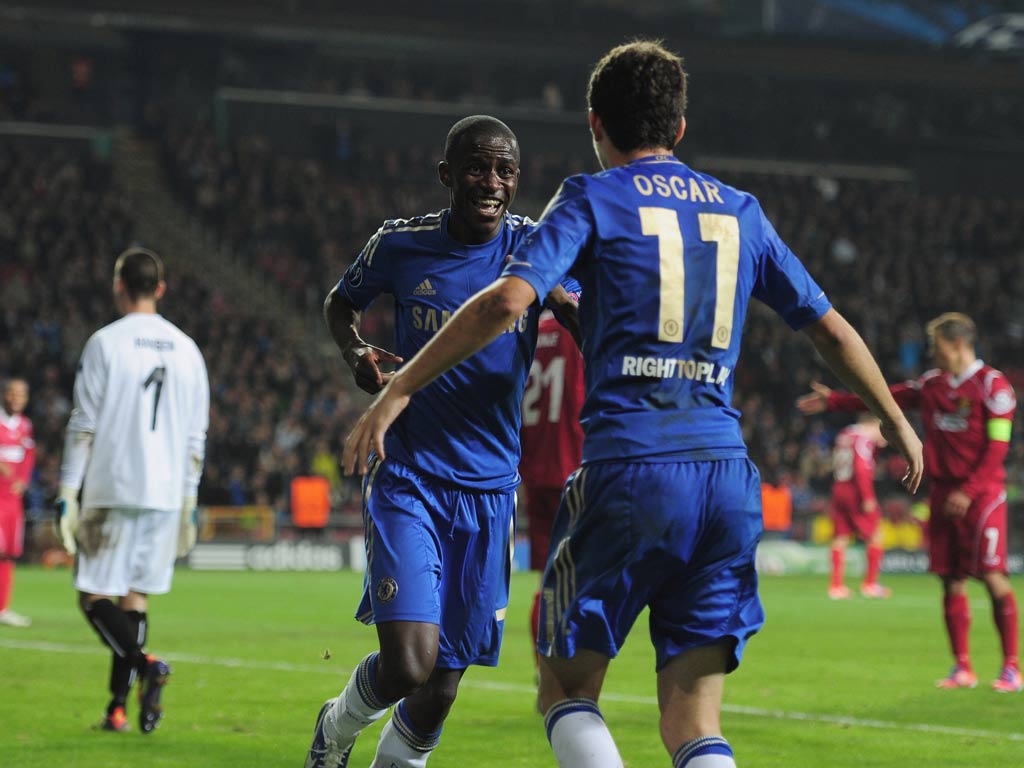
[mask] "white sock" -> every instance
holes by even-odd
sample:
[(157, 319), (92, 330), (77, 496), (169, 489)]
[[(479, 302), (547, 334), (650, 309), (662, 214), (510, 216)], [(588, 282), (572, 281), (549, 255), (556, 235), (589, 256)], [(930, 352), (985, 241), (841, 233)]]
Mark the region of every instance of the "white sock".
[(432, 734), (424, 734), (413, 726), (410, 720), (403, 700), (395, 708), (391, 718), (382, 730), (372, 768), (424, 768), (430, 755), (439, 743), (441, 729)]
[(707, 736), (697, 738), (683, 744), (673, 756), (673, 768), (736, 768), (732, 750), (727, 741), (722, 736)]
[(562, 700), (551, 707), (545, 717), (545, 722), (548, 738), (560, 768), (622, 768), (623, 762), (612, 737), (595, 702), (589, 699), (577, 698)]
[(385, 715), (390, 703), (380, 701), (375, 690), (375, 683), (378, 652), (364, 658), (357, 666), (345, 688), (338, 697), (334, 708), (325, 716), (324, 729), (327, 736), (342, 744), (351, 743), (362, 730)]

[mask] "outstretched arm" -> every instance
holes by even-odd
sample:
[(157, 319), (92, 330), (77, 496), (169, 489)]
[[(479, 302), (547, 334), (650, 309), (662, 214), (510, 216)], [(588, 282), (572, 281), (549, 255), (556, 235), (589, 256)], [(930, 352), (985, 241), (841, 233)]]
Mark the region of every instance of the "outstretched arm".
[(390, 381), (360, 419), (346, 440), (343, 456), (344, 471), (349, 474), (355, 471), (365, 472), (367, 459), (372, 449), (384, 459), (383, 439), (385, 432), (407, 405), (411, 395), (460, 362), (474, 354), (507, 329), (536, 299), (536, 292), (526, 281), (516, 277), (502, 277), (478, 293), (462, 306), (442, 328), (410, 361), (391, 377)]
[(383, 388), (394, 374), (383, 373), (380, 368), (381, 363), (401, 364), (403, 359), (386, 350), (368, 344), (359, 335), (360, 314), (335, 287), (326, 298), (323, 309), (324, 318), (332, 337), (342, 353), (343, 358), (352, 371), (357, 386), (371, 394), (375, 394)]
[(880, 419), (884, 436), (908, 460), (908, 470), (901, 482), (912, 492), (916, 492), (923, 473), (922, 445), (890, 392), (878, 366), (860, 335), (836, 310), (830, 309), (824, 316), (804, 329), (816, 349), (829, 366), (844, 383), (859, 396), (868, 409)]

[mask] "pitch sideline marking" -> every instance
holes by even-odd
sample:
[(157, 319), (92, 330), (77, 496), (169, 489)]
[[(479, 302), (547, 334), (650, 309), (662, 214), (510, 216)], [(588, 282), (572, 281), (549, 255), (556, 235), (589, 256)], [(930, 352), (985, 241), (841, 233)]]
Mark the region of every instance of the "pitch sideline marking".
[[(722, 712), (773, 719), (823, 723), (885, 730), (908, 731), (963, 737), (1004, 739), (1024, 743), (1024, 733), (1001, 732), (919, 723), (903, 723), (846, 716), (753, 707), (723, 703)], [(317, 665), (306, 665), (287, 662), (266, 662), (227, 657), (214, 657), (172, 653), (161, 656), (169, 661), (234, 668), (335, 675), (340, 677), (350, 674), (351, 670), (335, 669)], [(98, 655), (104, 652), (95, 646), (85, 646), (39, 641), (20, 641), (16, 639), (0, 638), (0, 648), (74, 654)], [(536, 691), (534, 686), (474, 680), (469, 679), (460, 684), (465, 687), (533, 695)], [(602, 700), (657, 706), (656, 697), (602, 692)]]

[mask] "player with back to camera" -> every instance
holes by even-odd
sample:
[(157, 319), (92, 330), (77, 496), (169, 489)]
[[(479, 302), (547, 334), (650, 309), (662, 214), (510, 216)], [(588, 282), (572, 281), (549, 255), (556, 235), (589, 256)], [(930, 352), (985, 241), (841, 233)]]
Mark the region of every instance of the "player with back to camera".
[(862, 596), (874, 599), (884, 599), (891, 596), (891, 590), (878, 583), (884, 549), (882, 544), (881, 513), (874, 487), (875, 457), (877, 449), (886, 445), (878, 418), (866, 411), (857, 422), (842, 429), (837, 436), (832, 456), (833, 482), (830, 509), (834, 532), (831, 548), (832, 572), (828, 594), (831, 599), (847, 599), (852, 594), (844, 582), (845, 555), (853, 534), (866, 544), (867, 569), (860, 590)]
[(746, 642), (764, 623), (753, 560), (763, 526), (758, 472), (747, 457), (736, 412), (730, 404), (741, 330), (751, 296), (768, 304), (794, 328), (802, 329), (832, 368), (870, 403), (888, 440), (909, 459), (905, 485), (915, 491), (921, 475), (921, 444), (895, 402), (862, 339), (831, 305), (794, 254), (780, 240), (753, 197), (687, 167), (671, 154), (685, 130), (686, 77), (680, 59), (656, 42), (639, 41), (612, 49), (594, 67), (588, 91), (590, 131), (604, 173), (568, 177), (501, 277), (463, 306), (439, 334), (395, 375), (348, 437), (343, 455), (346, 471), (365, 470), (368, 453), (391, 448), (383, 436), (419, 388), (487, 343), (568, 270), (582, 282), (580, 310), (586, 383), (583, 466), (568, 482), (552, 533), (553, 551), (544, 574), (540, 623), (540, 704), (552, 748), (562, 768), (619, 768), (623, 763), (597, 704), (607, 668), (643, 608), (650, 606), (650, 633), (656, 649), (661, 738), (676, 768), (725, 768), (736, 765), (719, 725), (724, 676), (738, 666)]
[(166, 662), (146, 652), (149, 595), (169, 593), (176, 556), (185, 556), (196, 540), (196, 497), (204, 460), (209, 411), (209, 389), (206, 365), (194, 341), (157, 312), (157, 303), (165, 294), (164, 267), (157, 253), (133, 246), (119, 256), (114, 269), (113, 296), (121, 318), (93, 333), (83, 349), (75, 379), (73, 406), (66, 433), (57, 506), (59, 529), (65, 549), (75, 555), (74, 584), (84, 616), (112, 652), (110, 683), (111, 698), (102, 724), (103, 730), (128, 731), (126, 708), (130, 688), (139, 677), (139, 724), (142, 734), (153, 731), (162, 717), (161, 691), (171, 671)]
[(14, 579), (15, 559), (22, 555), (24, 541), (24, 519), (23, 496), (32, 476), (35, 459), (35, 447), (31, 421), (23, 414), (29, 399), (29, 385), (25, 379), (15, 377), (7, 380), (3, 387), (0, 415), (0, 625), (21, 628), (31, 626), (31, 619), (9, 608)]
[[(465, 670), (472, 665), (492, 666), (497, 663), (507, 607), (519, 448), (520, 406), (536, 344), (539, 304), (522, 307), (493, 344), (440, 379), (416, 397), (388, 440), (387, 456), (373, 459), (362, 488), (367, 562), (364, 597), (355, 617), (376, 626), (380, 649), (360, 661), (343, 691), (321, 706), (305, 768), (347, 767), (356, 736), (398, 702), (380, 735), (373, 766), (387, 768), (423, 767), (436, 747)], [(450, 208), (427, 216), (385, 221), (324, 302), (325, 321), (360, 387), (375, 393), (391, 378), (380, 366), (400, 363), (430, 341), (460, 304), (499, 275), (508, 255), (529, 231), (533, 222), (507, 212), (518, 187), (520, 160), (519, 142), (508, 126), (491, 116), (476, 115), (460, 120), (450, 128), (437, 174), (450, 193)], [(395, 354), (370, 345), (359, 336), (359, 314), (382, 292), (395, 296)], [(575, 317), (575, 302), (563, 289), (548, 298), (560, 313)]]
[[(1014, 390), (1006, 376), (977, 357), (975, 346), (977, 334), (973, 321), (963, 313), (949, 312), (934, 319), (927, 324), (928, 346), (937, 366), (913, 381), (891, 387), (892, 393), (903, 409), (919, 409), (925, 434), (926, 473), (929, 480), (929, 569), (942, 580), (944, 619), (955, 664), (948, 676), (935, 682), (940, 689), (973, 688), (978, 684), (969, 653), (970, 612), (967, 591), (967, 578), (982, 580), (988, 592), (1003, 656), (1002, 669), (990, 686), (997, 692), (1018, 692), (1024, 687), (1019, 664), (1019, 613), (1007, 570), (1007, 508), (1004, 463), (1008, 450), (1016, 404)], [(856, 395), (837, 392), (817, 383), (797, 404), (805, 414), (858, 410), (865, 406)]]
[[(523, 420), (521, 432), (522, 457), (518, 468), (523, 482), (521, 488), (525, 511), (529, 524), (529, 569), (543, 572), (549, 555), (551, 531), (566, 479), (580, 464), (582, 457), (583, 432), (579, 420), (584, 398), (583, 363), (579, 349), (570, 332), (546, 312), (540, 318), (537, 347), (522, 405)], [(536, 642), (539, 627), (540, 593), (539, 587), (531, 605), (530, 623), (532, 642)]]

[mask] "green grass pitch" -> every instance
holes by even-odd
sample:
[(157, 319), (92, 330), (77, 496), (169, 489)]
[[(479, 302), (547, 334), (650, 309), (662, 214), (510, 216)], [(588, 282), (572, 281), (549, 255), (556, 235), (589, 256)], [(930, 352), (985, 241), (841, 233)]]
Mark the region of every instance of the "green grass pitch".
[[(76, 609), (68, 572), (20, 568), (13, 607), (35, 619), (29, 630), (0, 627), (0, 766), (15, 768), (56, 765), (77, 768), (165, 766), (295, 768), (301, 767), (320, 703), (340, 690), (355, 662), (375, 646), (375, 633), (351, 619), (362, 580), (356, 573), (221, 573), (178, 571), (173, 594), (152, 599), (150, 648), (168, 657), (175, 671), (164, 695), (166, 716), (159, 730), (148, 736), (138, 734), (133, 696), (129, 713), (134, 731), (123, 735), (94, 730), (107, 699), (108, 655)], [(987, 600), (975, 584), (971, 593), (973, 653), (982, 682), (976, 690), (938, 691), (932, 685), (950, 666), (935, 579), (923, 576), (890, 577), (895, 596), (890, 601), (829, 602), (820, 577), (767, 577), (761, 585), (769, 623), (748, 647), (742, 668), (728, 679), (722, 725), (741, 766), (850, 768), (924, 766), (1007, 766), (1024, 764), (1024, 695), (998, 695), (987, 688), (1000, 662)], [(490, 766), (554, 766), (533, 698), (534, 671), (526, 625), (536, 574), (516, 574), (501, 665), (496, 669), (474, 668), (467, 674), (440, 746), (429, 762), (434, 768)], [(612, 664), (601, 705), (628, 767), (669, 766), (658, 736), (652, 652), (643, 617), (619, 658)], [(353, 754), (352, 766), (369, 766), (380, 726), (362, 735)]]

